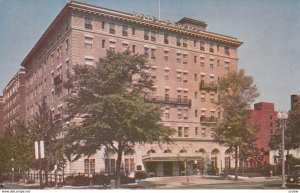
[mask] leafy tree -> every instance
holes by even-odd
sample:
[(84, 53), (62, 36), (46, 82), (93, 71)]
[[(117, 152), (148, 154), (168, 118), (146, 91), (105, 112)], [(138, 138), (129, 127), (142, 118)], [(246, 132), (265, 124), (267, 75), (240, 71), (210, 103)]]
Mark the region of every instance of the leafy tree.
[[(290, 161), (291, 156), (289, 156), (289, 150), (299, 148), (300, 146), (300, 100), (299, 100), (295, 102), (294, 107), (289, 111), (288, 116), (287, 123), (285, 131), (285, 150), (287, 150), (286, 161), (286, 163), (289, 167), (292, 163), (291, 159)], [(270, 148), (274, 150), (277, 149), (281, 150), (282, 137), (281, 132), (279, 132), (272, 138), (269, 144)]]
[(216, 103), (219, 109), (223, 111), (223, 118), (214, 130), (215, 134), (215, 140), (233, 150), (233, 154), (235, 159), (235, 180), (239, 179), (238, 178), (238, 162), (240, 154), (243, 153), (245, 157), (251, 155), (258, 149), (254, 148), (255, 144), (257, 138), (256, 134), (259, 128), (249, 124), (250, 106), (254, 101), (255, 98), (259, 95), (256, 87), (253, 83), (253, 78), (250, 76), (246, 76), (244, 70), (240, 70), (239, 72), (230, 72), (219, 80), (218, 85), (219, 100)]
[(61, 148), (61, 143), (59, 137), (58, 139), (58, 135), (61, 131), (61, 124), (58, 122), (53, 121), (51, 112), (46, 102), (45, 97), (43, 97), (41, 103), (39, 104), (39, 108), (38, 113), (35, 114), (32, 121), (29, 122), (30, 135), (30, 139), (32, 146), (34, 146), (34, 142), (44, 140), (45, 158), (42, 159), (42, 170), (44, 171), (45, 175), (46, 185), (48, 185), (48, 175), (49, 171), (53, 170), (55, 165), (58, 163), (58, 158), (59, 160), (58, 153), (60, 152)]
[[(13, 167), (17, 169), (24, 175), (27, 170), (32, 167), (34, 163), (33, 154), (33, 146), (28, 140), (28, 128), (22, 123), (18, 122), (15, 126), (7, 128), (6, 129), (4, 135), (0, 141), (0, 154), (3, 154), (0, 159), (1, 160), (0, 173), (4, 172), (8, 172), (11, 171), (12, 166)], [(11, 160), (11, 159), (13, 158), (14, 159), (13, 164)]]
[(100, 59), (96, 66), (75, 66), (73, 74), (66, 85), (67, 88), (72, 89), (73, 93), (67, 100), (67, 113), (70, 120), (76, 117), (82, 117), (82, 123), (69, 128), (66, 138), (69, 144), (66, 153), (76, 155), (74, 160), (78, 159), (82, 156), (90, 156), (103, 147), (113, 148), (117, 152), (116, 171), (116, 187), (120, 187), (120, 181), (122, 154), (127, 148), (132, 148), (138, 143), (169, 142), (169, 136), (173, 134), (174, 130), (161, 124), (160, 113), (160, 106), (144, 102), (144, 98), (153, 90), (153, 82), (147, 72), (148, 68), (145, 57), (136, 54), (134, 55), (128, 52), (120, 53), (107, 52), (107, 56)]

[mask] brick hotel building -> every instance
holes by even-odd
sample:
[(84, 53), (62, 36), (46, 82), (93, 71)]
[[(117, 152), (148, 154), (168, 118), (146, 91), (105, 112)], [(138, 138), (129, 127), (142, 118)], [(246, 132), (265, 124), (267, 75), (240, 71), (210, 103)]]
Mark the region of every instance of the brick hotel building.
[[(72, 72), (72, 67), (77, 64), (88, 65), (95, 65), (99, 58), (106, 56), (106, 50), (113, 50), (117, 52), (128, 50), (134, 53), (144, 54), (148, 57), (151, 68), (151, 76), (155, 82), (155, 93), (146, 101), (164, 103), (162, 120), (164, 124), (173, 127), (178, 131), (172, 138), (175, 143), (167, 145), (137, 145), (134, 149), (124, 152), (123, 163), (124, 169), (129, 171), (146, 170), (156, 176), (180, 175), (184, 173), (184, 163), (187, 163), (189, 175), (196, 169), (205, 172), (210, 164), (214, 167), (219, 169), (227, 167), (233, 162), (225, 147), (213, 142), (213, 134), (211, 130), (222, 116), (213, 103), (218, 97), (216, 90), (216, 81), (229, 71), (237, 71), (237, 49), (242, 43), (236, 38), (206, 31), (206, 23), (188, 18), (184, 18), (175, 23), (159, 20), (155, 18), (137, 14), (130, 14), (72, 1), (63, 8), (21, 64), (26, 70), (26, 83), (27, 87), (26, 100), (26, 119), (30, 120), (38, 108), (38, 104), (45, 95), (55, 120), (62, 120), (65, 106), (64, 99), (69, 91), (61, 86), (66, 79), (68, 70)], [(117, 154), (109, 149), (104, 149), (89, 158), (84, 158), (72, 163), (68, 163), (64, 173), (114, 172)]]
[(20, 68), (14, 76), (6, 86), (3, 91), (3, 100), (4, 104), (3, 109), (3, 114), (2, 118), (3, 124), (3, 131), (4, 133), (4, 129), (8, 127), (12, 127), (17, 124), (18, 121), (23, 122), (27, 121), (26, 120), (26, 95), (25, 74), (25, 70), (24, 68)]

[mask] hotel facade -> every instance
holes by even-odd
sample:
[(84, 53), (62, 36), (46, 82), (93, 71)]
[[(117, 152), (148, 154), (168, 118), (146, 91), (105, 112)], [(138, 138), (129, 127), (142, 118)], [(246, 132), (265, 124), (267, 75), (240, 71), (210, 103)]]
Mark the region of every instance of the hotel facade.
[[(162, 122), (178, 131), (172, 138), (173, 144), (151, 145), (147, 144), (137, 145), (134, 149), (124, 152), (122, 165), (125, 170), (131, 173), (140, 170), (145, 170), (154, 176), (163, 176), (178, 175), (208, 172), (209, 168), (214, 168), (218, 171), (233, 164), (232, 159), (226, 148), (214, 142), (212, 129), (222, 117), (222, 112), (218, 111), (214, 104), (218, 97), (216, 90), (217, 79), (230, 71), (236, 71), (238, 62), (237, 49), (242, 43), (235, 38), (206, 31), (207, 24), (203, 22), (185, 17), (177, 22), (162, 21), (155, 18), (138, 14), (130, 14), (72, 1), (63, 8), (21, 64), (26, 70), (26, 120), (31, 120), (33, 115), (38, 111), (38, 105), (44, 95), (51, 110), (55, 120), (62, 120), (65, 106), (64, 99), (70, 92), (61, 85), (66, 81), (68, 72), (72, 72), (73, 65), (95, 65), (99, 58), (105, 56), (107, 50), (121, 52), (128, 50), (134, 53), (145, 54), (151, 67), (150, 72), (155, 85), (155, 93), (146, 101), (164, 104)], [(82, 158), (75, 162), (66, 164), (65, 173), (95, 173), (103, 172), (114, 173), (117, 154), (110, 149), (104, 149), (89, 158)]]

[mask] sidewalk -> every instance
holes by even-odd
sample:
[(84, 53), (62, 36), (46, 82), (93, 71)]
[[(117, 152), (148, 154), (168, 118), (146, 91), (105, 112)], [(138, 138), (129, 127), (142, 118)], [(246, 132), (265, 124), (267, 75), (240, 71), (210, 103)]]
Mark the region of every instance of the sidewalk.
[(191, 185), (203, 185), (224, 184), (241, 183), (248, 182), (250, 183), (255, 182), (259, 182), (272, 181), (277, 180), (277, 178), (263, 177), (255, 177), (251, 178), (245, 177), (240, 177), (239, 175), (239, 179), (238, 181), (234, 181), (234, 176), (229, 176), (229, 178), (225, 179), (223, 179), (219, 176), (202, 176), (194, 175), (196, 176), (190, 176), (186, 177), (186, 176), (165, 177), (161, 177), (149, 178), (141, 181), (137, 181), (137, 186), (139, 186), (135, 188), (151, 189), (162, 188), (174, 188), (182, 186)]

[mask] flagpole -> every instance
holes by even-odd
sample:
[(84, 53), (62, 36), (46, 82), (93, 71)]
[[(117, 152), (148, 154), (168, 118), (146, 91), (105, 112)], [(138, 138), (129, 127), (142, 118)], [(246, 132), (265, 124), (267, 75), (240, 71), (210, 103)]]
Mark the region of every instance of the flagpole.
[(161, 19), (160, 14), (160, 0), (158, 0), (159, 2), (159, 21)]

